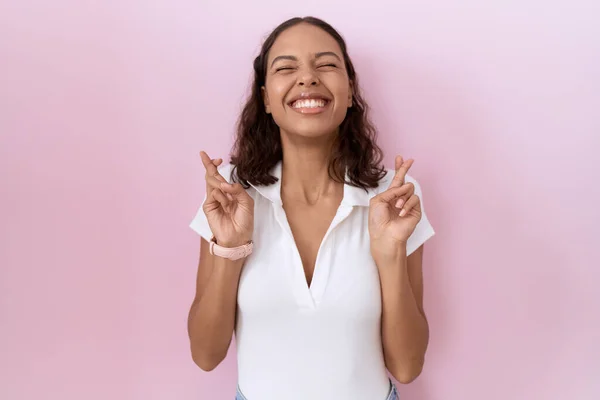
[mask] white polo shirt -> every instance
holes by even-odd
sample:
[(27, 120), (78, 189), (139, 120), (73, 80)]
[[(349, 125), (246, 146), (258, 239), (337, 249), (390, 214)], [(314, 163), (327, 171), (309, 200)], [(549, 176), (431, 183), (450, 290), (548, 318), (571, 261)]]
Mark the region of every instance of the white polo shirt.
[[(381, 334), (381, 292), (378, 271), (370, 252), (368, 225), (369, 199), (389, 187), (395, 171), (390, 169), (376, 189), (365, 190), (345, 184), (343, 199), (319, 249), (311, 285), (307, 284), (302, 264), (282, 203), (280, 193), (281, 161), (271, 173), (280, 180), (269, 186), (252, 186), (247, 191), (254, 200), (254, 251), (245, 262), (239, 282), (236, 333), (239, 387), (248, 400), (327, 400), (338, 399), (361, 400), (385, 400), (390, 388), (383, 356)], [(421, 202), (423, 216), (406, 244), (409, 255), (434, 234)], [(189, 227), (209, 241), (212, 235), (201, 206)], [(231, 182), (231, 164), (218, 167), (222, 176)], [(406, 181), (415, 184), (415, 193), (422, 199), (421, 186), (411, 177), (406, 175)]]

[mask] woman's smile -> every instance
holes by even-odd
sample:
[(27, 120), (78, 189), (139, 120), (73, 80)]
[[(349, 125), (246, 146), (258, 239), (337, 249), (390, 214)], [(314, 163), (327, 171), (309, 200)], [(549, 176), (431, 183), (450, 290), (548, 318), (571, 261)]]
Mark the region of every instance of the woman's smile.
[(294, 111), (303, 114), (316, 114), (323, 113), (328, 107), (332, 103), (328, 100), (322, 99), (299, 99), (289, 104), (290, 108)]

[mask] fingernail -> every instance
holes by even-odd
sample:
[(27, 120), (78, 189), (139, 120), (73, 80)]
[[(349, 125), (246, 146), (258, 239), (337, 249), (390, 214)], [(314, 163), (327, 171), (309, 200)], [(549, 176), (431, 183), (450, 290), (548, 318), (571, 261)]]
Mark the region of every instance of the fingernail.
[(406, 209), (402, 209), (399, 214), (400, 217), (403, 217), (406, 213)]
[(400, 200), (399, 198), (395, 205), (396, 208), (401, 208), (404, 202), (404, 199), (400, 198)]
[(227, 196), (227, 198), (231, 201), (233, 201), (233, 196), (232, 195), (228, 193)]

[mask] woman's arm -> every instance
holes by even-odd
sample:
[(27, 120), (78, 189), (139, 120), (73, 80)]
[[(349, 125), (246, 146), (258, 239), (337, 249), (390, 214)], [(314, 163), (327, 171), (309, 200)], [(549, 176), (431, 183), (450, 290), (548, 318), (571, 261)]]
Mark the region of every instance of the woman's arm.
[[(214, 369), (226, 356), (232, 337), (235, 324), (238, 285), (245, 258), (234, 261), (224, 258), (211, 255), (209, 244), (205, 239), (201, 239), (196, 291), (195, 297), (190, 309), (188, 319), (188, 331), (193, 361), (202, 369), (208, 371)], [(211, 159), (203, 150), (200, 154), (205, 170), (206, 198), (202, 206), (203, 215), (198, 216), (198, 224), (203, 228), (198, 230), (204, 233), (204, 237), (208, 237), (209, 231), (223, 247), (233, 248), (248, 242), (252, 235), (254, 223), (254, 201), (239, 183), (231, 184), (231, 168), (222, 169), (227, 172), (229, 180), (225, 179), (217, 167), (222, 163), (222, 159)]]
[(232, 337), (235, 324), (238, 285), (244, 259), (234, 261), (209, 254), (209, 245), (206, 240), (202, 239), (197, 277), (196, 294), (189, 313), (188, 322), (188, 328), (192, 357), (195, 363), (203, 370), (209, 371), (215, 368), (226, 356)]
[(423, 308), (423, 278), (422, 274), (423, 244), (407, 258), (406, 253), (406, 245), (399, 247), (397, 253), (387, 257), (375, 260), (379, 271), (382, 293), (382, 340), (386, 366), (391, 374), (401, 383), (409, 383), (418, 377), (422, 370), (429, 337), (429, 326)]

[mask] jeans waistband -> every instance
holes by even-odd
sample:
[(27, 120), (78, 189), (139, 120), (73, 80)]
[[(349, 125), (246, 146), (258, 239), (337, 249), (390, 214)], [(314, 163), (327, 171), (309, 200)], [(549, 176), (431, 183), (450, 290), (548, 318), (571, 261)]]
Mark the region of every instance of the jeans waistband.
[[(390, 391), (386, 399), (384, 400), (398, 400), (398, 395), (397, 390), (394, 384), (390, 381)], [(243, 394), (239, 386), (237, 386), (237, 390), (235, 400), (248, 400)]]

